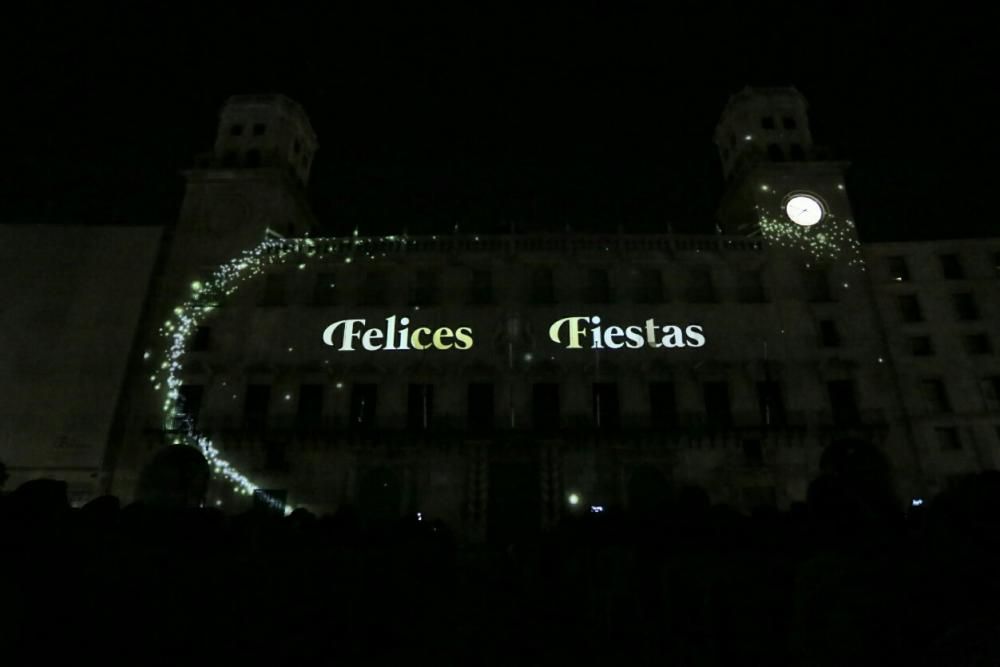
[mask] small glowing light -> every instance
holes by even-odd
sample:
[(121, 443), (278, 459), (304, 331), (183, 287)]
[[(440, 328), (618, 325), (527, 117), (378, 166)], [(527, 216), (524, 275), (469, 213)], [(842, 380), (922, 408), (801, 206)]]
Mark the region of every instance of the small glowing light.
[(911, 501), (911, 506), (916, 507), (920, 506), (924, 504), (924, 500), (921, 498), (913, 498)]
[(533, 360), (533, 354), (529, 352), (524, 354), (524, 361), (529, 362)]
[(217, 505), (215, 506), (220, 506), (222, 505), (222, 501), (221, 500), (217, 500), (215, 504)]
[(414, 310), (417, 311), (421, 310), (419, 305), (416, 306), (414, 306)]
[(842, 184), (838, 184), (837, 186), (838, 190), (844, 190), (844, 185)]
[(878, 363), (884, 363), (884, 358), (880, 356), (877, 359)]
[(575, 493), (571, 493), (568, 497), (568, 501), (570, 505), (576, 506), (580, 500), (579, 496)]
[(199, 281), (194, 281), (191, 285), (192, 290), (198, 292), (196, 291), (200, 291), (203, 287), (202, 283)]
[(151, 355), (149, 351), (145, 351), (143, 355), (143, 359), (146, 360), (148, 360), (149, 359)]
[(292, 352), (294, 351), (294, 347), (289, 347), (288, 350), (288, 352)]
[(769, 186), (767, 184), (763, 184), (762, 186), (761, 184), (761, 190), (765, 192), (770, 190)]
[(284, 399), (287, 401), (291, 400), (291, 394), (285, 394)]
[(418, 521), (422, 521), (422, 514), (421, 512), (417, 512), (416, 516)]
[(752, 140), (752, 135), (748, 134), (744, 136), (745, 141), (749, 141)]
[(894, 279), (898, 282), (902, 282), (903, 280), (904, 279), (900, 276), (898, 276)]
[(337, 382), (334, 386), (338, 389), (342, 389), (344, 385), (343, 386), (343, 382)]
[(591, 505), (589, 510), (593, 513), (600, 513), (604, 512), (604, 507), (600, 505)]
[(850, 285), (846, 282), (844, 282), (843, 285), (844, 288), (848, 288), (849, 286)]

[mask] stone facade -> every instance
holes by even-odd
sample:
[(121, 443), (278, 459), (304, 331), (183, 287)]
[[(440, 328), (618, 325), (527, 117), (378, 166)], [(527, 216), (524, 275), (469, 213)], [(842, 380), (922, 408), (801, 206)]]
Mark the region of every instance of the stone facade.
[[(1000, 240), (860, 245), (839, 162), (827, 160), (811, 141), (805, 103), (794, 89), (746, 89), (730, 100), (716, 135), (728, 188), (719, 210), (720, 233), (711, 235), (534, 233), (330, 239), (321, 236), (303, 194), (317, 140), (301, 107), (281, 96), (233, 97), (222, 111), (217, 145), (186, 174), (188, 186), (179, 221), (169, 232), (129, 364), (128, 388), (120, 402), (106, 462), (112, 491), (129, 499), (143, 464), (176, 437), (180, 424), (163, 416), (163, 394), (148, 381), (164, 352), (157, 329), (212, 270), (277, 231), (291, 248), (309, 234), (324, 257), (296, 256), (248, 282), (224, 301), (189, 340), (180, 395), (186, 413), (232, 463), (264, 489), (279, 490), (290, 504), (326, 513), (350, 503), (372, 518), (414, 513), (443, 519), (472, 540), (546, 528), (575, 507), (654, 507), (684, 485), (702, 485), (713, 499), (745, 509), (803, 501), (831, 443), (860, 440), (879, 449), (891, 464), (897, 494), (903, 501), (933, 493), (953, 475), (996, 467), (1000, 428), (997, 346)], [(382, 327), (391, 316), (409, 318), (411, 328), (468, 327), (475, 342), (469, 350), (347, 351), (323, 343), (323, 331), (334, 322), (355, 318)], [(569, 349), (548, 336), (551, 323), (570, 316), (601, 317), (601, 326), (698, 325), (704, 333), (704, 346)], [(809, 230), (789, 221), (785, 208), (796, 193), (821, 201), (825, 219)], [(248, 500), (217, 483), (208, 502), (235, 510)], [(922, 318), (914, 318), (907, 294), (919, 299)], [(900, 257), (910, 273), (898, 279)]]

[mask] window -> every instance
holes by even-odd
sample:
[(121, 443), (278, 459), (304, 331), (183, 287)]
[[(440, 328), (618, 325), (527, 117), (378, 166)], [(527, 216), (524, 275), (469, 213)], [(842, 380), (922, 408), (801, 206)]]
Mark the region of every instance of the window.
[(248, 150), (245, 157), (245, 166), (249, 168), (255, 168), (261, 166), (261, 155), (260, 151), (256, 149)]
[(935, 414), (940, 413), (946, 413), (951, 411), (951, 406), (947, 391), (944, 382), (939, 379), (926, 379), (921, 382), (921, 387), (924, 397), (925, 405), (930, 412)]
[(807, 300), (811, 302), (829, 302), (833, 301), (830, 285), (830, 281), (828, 273), (825, 269), (816, 267), (805, 269), (803, 275), (804, 284)]
[(230, 126), (230, 136), (241, 136), (243, 132), (243, 124), (234, 124)]
[(636, 292), (635, 299), (637, 303), (647, 304), (662, 303), (664, 300), (664, 294), (662, 276), (661, 272), (657, 269), (640, 269), (637, 275)]
[(189, 422), (192, 427), (196, 425), (200, 413), (204, 389), (203, 385), (182, 385), (179, 389), (179, 395), (178, 400), (181, 414), (184, 421)]
[(211, 328), (206, 326), (198, 326), (195, 331), (191, 343), (191, 351), (206, 351), (210, 348), (211, 336)]
[(836, 324), (833, 320), (822, 320), (819, 322), (820, 328), (820, 333), (821, 345), (824, 347), (840, 347), (841, 339)]
[(585, 303), (602, 304), (610, 303), (611, 298), (611, 293), (609, 277), (607, 270), (601, 269), (589, 269), (585, 299)]
[(768, 426), (782, 426), (787, 424), (787, 416), (780, 385), (774, 381), (757, 382), (757, 392), (761, 423)]
[(771, 130), (775, 129), (775, 118), (772, 116), (764, 116), (761, 120), (761, 127), (767, 130)]
[(710, 269), (706, 267), (699, 268), (691, 268), (688, 274), (688, 283), (686, 293), (687, 301), (691, 303), (713, 303), (717, 302), (717, 297)]
[(430, 384), (414, 384), (410, 383), (408, 389), (407, 416), (407, 427), (411, 430), (419, 431), (430, 429), (433, 416), (433, 407), (434, 387)]
[(963, 340), (963, 345), (966, 353), (972, 355), (986, 355), (992, 353), (992, 345), (989, 336), (985, 333), (979, 333), (966, 335)]
[(803, 161), (807, 158), (804, 150), (800, 144), (794, 143), (790, 145), (789, 155), (791, 159), (795, 161)]
[(726, 382), (706, 382), (703, 387), (707, 423), (712, 428), (727, 428), (732, 425), (732, 416), (728, 386)]
[(920, 322), (924, 319), (920, 303), (916, 295), (899, 295), (898, 302), (903, 322), (911, 323)]
[(488, 270), (473, 270), (470, 285), (469, 303), (475, 305), (488, 305), (493, 303), (493, 289), (492, 272)]
[(746, 465), (754, 467), (758, 467), (764, 465), (762, 444), (759, 439), (746, 439), (742, 441), (742, 447), (744, 458)]
[(437, 297), (437, 276), (436, 271), (429, 269), (424, 269), (416, 271), (416, 280), (413, 288), (411, 305), (427, 306), (436, 303)]
[(296, 419), (298, 428), (307, 429), (314, 429), (320, 427), (322, 422), (324, 387), (320, 384), (302, 384), (300, 388)]
[(238, 153), (233, 150), (229, 150), (224, 153), (222, 161), (222, 166), (228, 168), (236, 167), (238, 162)]
[(258, 305), (268, 307), (285, 305), (285, 276), (282, 274), (273, 273), (266, 275), (263, 291)]
[(958, 280), (966, 278), (958, 254), (944, 254), (939, 256), (939, 260), (941, 264), (942, 274), (945, 279), (952, 280)]
[(467, 420), (470, 430), (488, 430), (493, 429), (495, 413), (495, 398), (494, 385), (490, 383), (470, 383), (468, 387), (468, 397)]
[(961, 449), (961, 441), (956, 427), (935, 427), (934, 431), (939, 445), (942, 450), (948, 451)]
[(981, 387), (985, 403), (988, 411), (1000, 411), (1000, 376), (994, 376), (985, 378), (981, 380)]
[(386, 297), (386, 283), (384, 271), (378, 270), (371, 270), (366, 272), (365, 276), (365, 280), (360, 290), (359, 299), (359, 305), (370, 306), (380, 306), (385, 305)]
[(740, 302), (745, 303), (762, 303), (766, 301), (761, 275), (759, 271), (746, 271), (739, 274), (738, 293)]
[(651, 425), (658, 428), (675, 428), (679, 423), (674, 383), (670, 382), (652, 382), (649, 389)]
[(531, 283), (531, 291), (529, 295), (530, 302), (534, 304), (550, 304), (554, 303), (554, 288), (552, 271), (547, 267), (535, 267), (532, 272)]
[(327, 272), (325, 273), (318, 273), (316, 276), (316, 281), (314, 286), (313, 303), (318, 306), (328, 306), (335, 305), (337, 301), (336, 280), (336, 274)]
[(773, 161), (778, 162), (784, 161), (785, 157), (784, 153), (780, 146), (772, 143), (767, 145), (767, 152), (769, 160)]
[(849, 380), (838, 380), (827, 382), (828, 393), (830, 400), (833, 421), (835, 425), (853, 425), (860, 422), (860, 415), (857, 404), (853, 382)]
[(559, 385), (554, 383), (535, 383), (532, 389), (532, 414), (534, 427), (539, 430), (553, 430), (559, 428), (560, 422)]
[(271, 385), (252, 384), (247, 387), (244, 404), (244, 425), (251, 430), (262, 430), (266, 427), (271, 395)]
[(979, 309), (974, 294), (970, 293), (959, 293), (953, 295), (953, 302), (957, 318), (966, 321), (979, 319)]
[(352, 386), (349, 419), (349, 428), (357, 430), (367, 430), (375, 427), (377, 390), (376, 384), (362, 383), (357, 383)]
[(794, 117), (788, 116), (784, 116), (782, 120), (782, 124), (784, 129), (797, 129), (797, 123)]
[(910, 275), (906, 258), (902, 256), (893, 256), (887, 258), (888, 271), (891, 280), (898, 282), (906, 282), (910, 280)]
[(253, 136), (261, 136), (265, 134), (266, 130), (266, 124), (262, 123), (255, 123), (253, 126)]
[(602, 430), (614, 430), (620, 427), (620, 417), (618, 387), (616, 383), (593, 383), (593, 413), (595, 426)]
[(915, 356), (932, 356), (934, 353), (933, 343), (931, 337), (927, 336), (917, 336), (908, 338), (911, 354)]

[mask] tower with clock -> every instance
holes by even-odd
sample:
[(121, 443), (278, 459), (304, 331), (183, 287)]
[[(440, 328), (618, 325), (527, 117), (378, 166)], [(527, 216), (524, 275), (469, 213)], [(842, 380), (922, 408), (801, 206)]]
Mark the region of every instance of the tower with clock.
[(715, 137), (727, 185), (718, 212), (720, 226), (725, 233), (762, 237), (768, 245), (800, 252), (818, 262), (845, 260), (849, 263), (860, 261), (859, 246), (850, 205), (844, 186), (845, 162), (829, 159), (821, 148), (814, 145), (809, 126), (806, 101), (795, 88), (747, 88), (730, 97), (716, 130)]

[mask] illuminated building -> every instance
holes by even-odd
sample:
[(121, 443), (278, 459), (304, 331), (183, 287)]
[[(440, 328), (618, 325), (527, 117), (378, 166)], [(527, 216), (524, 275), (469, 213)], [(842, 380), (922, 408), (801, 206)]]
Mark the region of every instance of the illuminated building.
[[(901, 498), (933, 496), (954, 474), (996, 467), (1000, 441), (1000, 368), (994, 355), (1000, 321), (1000, 240), (862, 245), (857, 238), (841, 162), (827, 160), (812, 141), (804, 100), (794, 89), (747, 89), (732, 97), (715, 132), (727, 186), (717, 219), (722, 233), (700, 235), (547, 233), (406, 235), (372, 236), (324, 237), (303, 196), (318, 141), (301, 107), (281, 96), (234, 96), (222, 110), (215, 148), (187, 172), (187, 190), (178, 223), (169, 230), (131, 358), (103, 478), (113, 492), (130, 499), (142, 467), (158, 449), (176, 442), (202, 445), (220, 474), (208, 501), (235, 510), (259, 487), (273, 501), (325, 513), (349, 503), (374, 519), (416, 514), (443, 519), (472, 540), (547, 528), (578, 507), (654, 508), (686, 484), (704, 487), (713, 500), (746, 509), (802, 501), (829, 445), (846, 440), (865, 441), (885, 453)], [(696, 328), (704, 344), (666, 344), (664, 325)], [(566, 325), (550, 335), (554, 323), (576, 317), (577, 334)], [(473, 343), (456, 345), (461, 328)]]

